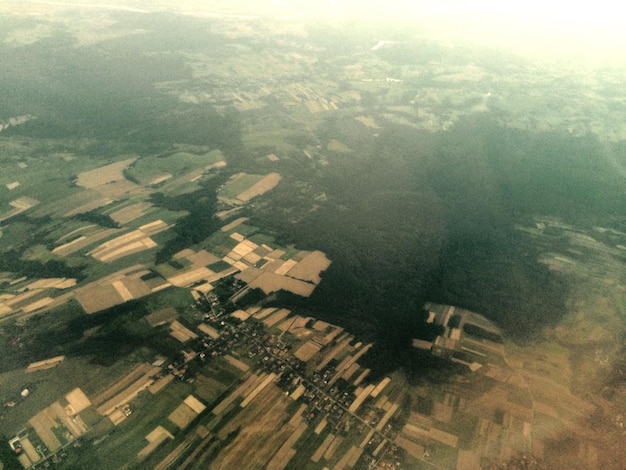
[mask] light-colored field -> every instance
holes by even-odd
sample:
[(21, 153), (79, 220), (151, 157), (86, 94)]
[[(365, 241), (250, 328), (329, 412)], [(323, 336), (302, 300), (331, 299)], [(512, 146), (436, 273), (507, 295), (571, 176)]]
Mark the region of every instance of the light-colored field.
[(240, 320), (243, 321), (247, 320), (250, 316), (251, 315), (244, 311), (239, 309), (232, 313), (231, 312), (231, 316)]
[(291, 269), (295, 267), (298, 263), (295, 259), (290, 259), (280, 264), (273, 272), (278, 275), (282, 276), (288, 273)]
[(120, 229), (114, 229), (105, 229), (97, 230), (96, 232), (86, 236), (84, 235), (77, 238), (67, 243), (58, 246), (53, 249), (52, 253), (62, 257), (67, 256), (91, 245), (120, 231)]
[(349, 153), (353, 151), (352, 149), (343, 143), (335, 139), (333, 139), (329, 142), (327, 147), (329, 151), (332, 151), (338, 153)]
[(76, 285), (76, 279), (58, 278), (46, 278), (44, 279), (40, 279), (30, 283), (27, 285), (28, 290), (41, 289), (66, 289), (72, 287)]
[(39, 201), (35, 199), (30, 197), (24, 196), (9, 202), (11, 206), (21, 211), (24, 211), (33, 207), (39, 204)]
[(122, 257), (158, 246), (149, 236), (167, 229), (168, 225), (161, 220), (157, 220), (148, 224), (142, 226), (138, 229), (125, 234), (103, 243), (88, 253), (96, 259), (102, 262), (112, 262)]
[(228, 200), (232, 200), (236, 199), (238, 194), (248, 189), (262, 179), (264, 175), (254, 175), (241, 172), (231, 176), (229, 180), (218, 192), (219, 196)]
[(331, 263), (322, 251), (313, 251), (307, 255), (291, 269), (286, 272), (288, 276), (298, 279), (312, 282), (317, 285), (321, 282), (320, 273), (328, 268)]
[[(219, 150), (215, 150), (208, 153), (201, 155), (185, 152), (177, 152), (170, 155), (157, 158), (140, 158), (130, 167), (128, 171), (132, 178), (138, 180), (142, 184), (155, 185), (168, 182), (160, 188), (163, 192), (171, 191), (175, 186), (179, 186), (185, 182), (202, 175), (205, 171), (212, 167), (218, 167), (224, 164), (222, 154)], [(190, 173), (189, 169), (193, 169)]]
[(105, 197), (111, 198), (113, 200), (119, 200), (120, 198), (135, 195), (144, 195), (148, 193), (148, 191), (132, 182), (125, 180), (120, 180), (96, 187), (95, 190), (97, 191)]
[(54, 428), (59, 427), (55, 420), (55, 417), (51, 416), (49, 408), (46, 408), (32, 417), (29, 421), (30, 426), (32, 427), (42, 441), (51, 452), (53, 452), (60, 448), (62, 445), (52, 430)]
[(273, 312), (277, 310), (277, 309), (269, 307), (270, 308), (264, 308), (254, 313), (254, 318), (261, 320), (265, 318), (271, 314)]
[(205, 323), (201, 323), (198, 327), (197, 326), (198, 330), (207, 335), (213, 339), (215, 339), (219, 338), (220, 334), (216, 329)]
[(155, 186), (159, 184), (164, 182), (173, 177), (173, 175), (169, 173), (165, 173), (165, 174), (158, 176), (155, 177), (150, 181), (147, 184), (151, 186)]
[(104, 389), (99, 391), (96, 395), (92, 396), (92, 401), (95, 406), (98, 406), (120, 392), (132, 383), (152, 370), (152, 365), (145, 363), (138, 364), (127, 372), (122, 376), (117, 378), (111, 385)]
[(224, 358), (227, 361), (232, 365), (238, 369), (244, 372), (247, 372), (250, 368), (248, 365), (241, 361), (235, 358), (230, 355), (225, 355)]
[(244, 408), (250, 404), (259, 394), (277, 378), (277, 374), (271, 373), (266, 377), (245, 397), (240, 406)]
[(303, 340), (305, 338), (313, 334), (313, 332), (308, 328), (306, 326), (312, 319), (309, 317), (296, 316), (292, 318), (288, 318), (282, 322), (278, 326), (279, 330), (283, 331), (287, 331), (299, 339)]
[[(317, 364), (316, 369), (319, 370), (323, 369), (329, 362), (337, 356), (345, 349), (348, 347), (353, 338), (350, 334), (345, 333), (343, 336), (338, 339), (337, 344), (333, 345), (330, 349), (325, 350), (324, 355), (319, 364)], [(341, 363), (341, 367), (337, 367), (337, 371), (339, 372), (348, 368), (352, 364), (348, 364), (348, 360)], [(320, 344), (320, 342), (315, 339), (314, 340), (316, 343)], [(322, 344), (329, 344), (327, 343), (321, 343)]]
[(21, 445), (22, 443), (22, 448), (28, 457), (28, 458), (33, 464), (38, 462), (42, 459), (37, 452), (31, 441), (26, 437), (20, 440)]
[(24, 309), (27, 306), (40, 299), (46, 292), (42, 290), (38, 289), (24, 292), (17, 295), (10, 294), (6, 295), (4, 301), (0, 303), (3, 306), (16, 311)]
[(187, 328), (175, 319), (169, 326), (170, 334), (172, 336), (179, 341), (183, 343), (190, 340), (198, 337), (198, 335), (192, 331)]
[(423, 458), (424, 453), (425, 449), (422, 445), (416, 443), (400, 434), (395, 438), (395, 443), (400, 447), (407, 451), (410, 454), (415, 457), (420, 459)]
[(320, 351), (321, 347), (316, 343), (312, 341), (308, 341), (303, 344), (295, 351), (294, 356), (302, 361), (307, 362), (310, 360)]
[(314, 285), (295, 279), (284, 276), (280, 276), (273, 273), (265, 272), (255, 279), (249, 285), (253, 288), (261, 288), (266, 295), (281, 290), (285, 290), (304, 297), (309, 297), (312, 293), (315, 287)]
[(336, 464), (334, 468), (337, 470), (350, 469), (354, 467), (363, 452), (363, 449), (353, 445), (342, 457)]
[(113, 203), (113, 199), (106, 197), (99, 197), (74, 208), (64, 213), (63, 216), (67, 218), (72, 217), (79, 214), (89, 212), (95, 210)]
[(459, 449), (456, 470), (473, 470), (480, 467), (480, 462), (481, 458), (480, 453), (474, 450), (469, 450)]
[(171, 373), (160, 378), (153, 383), (147, 390), (152, 394), (156, 394), (162, 390), (170, 384), (175, 378)]
[(186, 258), (195, 266), (207, 266), (218, 262), (221, 260), (217, 256), (205, 250), (200, 250), (200, 251), (187, 255)]
[(324, 416), (317, 425), (314, 431), (316, 435), (320, 435), (324, 430), (328, 424), (328, 421), (326, 416)]
[(175, 286), (182, 287), (186, 287), (191, 285), (201, 280), (206, 280), (213, 277), (216, 273), (205, 267), (201, 267), (193, 269), (175, 275), (167, 278), (170, 283)]
[(453, 448), (456, 448), (458, 444), (458, 438), (457, 436), (434, 427), (425, 427), (419, 424), (413, 424), (409, 421), (403, 428), (401, 432), (405, 436), (411, 439), (422, 439), (426, 438), (435, 440), (443, 444)]
[(26, 372), (32, 372), (44, 370), (55, 367), (65, 360), (65, 356), (61, 355), (62, 356), (58, 356), (44, 360), (32, 363), (27, 367)]
[(70, 415), (74, 415), (81, 412), (90, 406), (91, 406), (91, 401), (80, 388), (76, 388), (64, 396), (69, 404), (66, 409)]
[(365, 369), (355, 380), (353, 383), (354, 386), (358, 386), (367, 376), (371, 372), (370, 369)]
[(31, 313), (41, 309), (53, 303), (54, 299), (50, 297), (45, 297), (37, 301), (22, 307), (22, 311), (26, 313)]
[(124, 301), (112, 284), (104, 284), (102, 285), (94, 284), (80, 290), (80, 291), (76, 293), (76, 298), (86, 313), (91, 314), (111, 307), (123, 303)]
[(242, 429), (233, 442), (221, 451), (212, 463), (212, 468), (237, 468), (242, 470), (266, 468), (267, 463), (294, 431), (288, 426), (281, 426), (287, 417), (286, 411), (287, 407), (291, 402), (277, 386), (270, 384), (257, 398), (253, 404), (243, 410), (223, 428), (219, 435), (225, 436), (237, 428)]
[(196, 377), (194, 393), (206, 403), (213, 404), (217, 398), (221, 396), (224, 391), (227, 390), (227, 385), (219, 381), (212, 377), (208, 377), (202, 374), (198, 374)]
[(184, 258), (188, 257), (187, 256), (195, 253), (192, 249), (188, 248), (186, 248), (174, 254), (172, 258), (176, 260)]
[(287, 319), (281, 323), (278, 327), (281, 331), (287, 331), (293, 334), (293, 332), (305, 327), (311, 319), (311, 317), (303, 317), (295, 314), (292, 318)]
[(342, 379), (349, 381), (350, 378), (356, 373), (359, 368), (360, 367), (358, 363), (353, 363), (350, 367), (346, 368), (346, 369), (341, 376)]
[(145, 235), (150, 236), (165, 230), (169, 228), (168, 224), (160, 219), (158, 219), (140, 226), (138, 230), (142, 231)]
[(9, 204), (14, 208), (0, 215), (0, 222), (1, 222), (17, 215), (39, 204), (38, 200), (28, 197), (24, 197), (11, 201)]
[(235, 260), (238, 260), (247, 255), (253, 251), (258, 248), (258, 245), (253, 242), (249, 240), (243, 240), (234, 247), (231, 251), (228, 256)]
[(371, 395), (374, 398), (378, 397), (378, 396), (387, 385), (391, 382), (391, 378), (387, 377), (383, 378), (380, 383), (372, 390)]
[(280, 182), (281, 178), (280, 174), (276, 173), (270, 173), (264, 177), (259, 181), (246, 190), (240, 193), (235, 197), (242, 202), (246, 202), (253, 198), (261, 195), (273, 189)]
[(72, 391), (65, 396), (68, 405), (64, 407), (60, 402), (56, 402), (39, 412), (30, 419), (29, 423), (44, 444), (48, 447), (49, 451), (53, 452), (60, 448), (63, 444), (56, 435), (55, 430), (60, 433), (63, 426), (70, 432), (65, 436), (68, 441), (80, 436), (87, 431), (87, 427), (83, 421), (77, 413), (89, 407), (91, 403), (82, 390), (77, 388)]
[(48, 201), (39, 209), (52, 216), (56, 216), (71, 217), (77, 214), (90, 211), (107, 205), (113, 202), (110, 197), (104, 197), (97, 190), (81, 188), (77, 191), (73, 191), (70, 195), (52, 201)]
[(156, 428), (146, 436), (146, 440), (150, 443), (145, 447), (137, 454), (137, 458), (138, 462), (142, 461), (154, 451), (158, 447), (164, 442), (168, 439), (174, 439), (174, 436), (162, 426), (159, 426)]
[(317, 331), (325, 331), (330, 325), (329, 323), (319, 320), (313, 324), (313, 329), (315, 329)]
[(250, 266), (242, 261), (237, 261), (233, 263), (233, 267), (240, 271), (244, 271), (245, 270)]
[(181, 403), (168, 417), (168, 420), (180, 429), (185, 429), (199, 414), (195, 411), (185, 403)]
[(54, 402), (50, 407), (58, 418), (57, 423), (60, 419), (60, 421), (71, 434), (71, 436), (68, 436), (68, 440), (75, 438), (81, 435), (87, 431), (87, 427), (79, 415), (69, 415), (68, 410), (61, 405), (60, 402)]
[(268, 463), (266, 467), (267, 470), (279, 470), (284, 469), (296, 453), (296, 451), (293, 447), (298, 440), (307, 429), (307, 424), (301, 421), (295, 428), (292, 433)]
[(334, 438), (329, 445), (323, 455), (324, 459), (329, 460), (333, 458), (334, 454), (337, 449), (341, 444), (342, 443), (344, 438), (341, 436), (334, 436)]
[(125, 302), (132, 300), (133, 300), (134, 297), (122, 281), (113, 281), (112, 285), (123, 300)]
[(374, 385), (370, 384), (365, 387), (357, 396), (349, 408), (349, 412), (354, 413), (362, 404), (375, 388)]
[(171, 307), (167, 307), (154, 313), (147, 315), (145, 318), (151, 327), (154, 327), (162, 325), (174, 320), (179, 316), (175, 308)]
[(97, 405), (97, 410), (101, 415), (106, 416), (110, 414), (116, 409), (128, 403), (133, 399), (142, 391), (148, 388), (155, 381), (151, 378), (156, 375), (161, 369), (147, 364), (143, 364), (138, 366), (120, 380), (94, 398), (93, 402)]
[(343, 332), (343, 328), (333, 325), (332, 325), (327, 329), (331, 331), (329, 331), (324, 335), (316, 335), (314, 339), (322, 345), (327, 345)]
[(335, 434), (329, 433), (324, 440), (311, 457), (311, 460), (317, 464), (321, 459), (335, 438)]
[(80, 173), (77, 178), (76, 185), (87, 188), (94, 188), (114, 182), (124, 180), (123, 170), (133, 163), (136, 159), (132, 158), (126, 160), (120, 161), (91, 170)]
[(259, 383), (267, 376), (263, 373), (259, 375), (254, 374), (247, 378), (245, 382), (240, 385), (217, 405), (213, 408), (212, 413), (215, 415), (220, 415), (238, 399), (238, 398), (248, 394)]
[(433, 410), (432, 415), (434, 419), (441, 422), (448, 423), (451, 421), (453, 413), (453, 408), (441, 402), (435, 401), (433, 406)]
[(236, 276), (236, 278), (241, 280), (246, 283), (249, 284), (261, 275), (263, 271), (259, 269), (253, 267), (249, 267), (249, 268), (243, 271), (239, 272)]
[(22, 445), (22, 448), (30, 460), (30, 461), (34, 463), (38, 462), (41, 458), (37, 452), (35, 448), (31, 442), (29, 438), (22, 438), (20, 441)]
[(230, 237), (235, 240), (235, 241), (240, 242), (246, 239), (245, 238), (242, 234), (236, 233), (231, 234)]
[(144, 215), (152, 206), (152, 204), (148, 202), (139, 202), (115, 211), (110, 214), (110, 217), (116, 222), (121, 225), (124, 225)]
[(379, 129), (380, 127), (372, 117), (366, 116), (359, 116), (355, 118), (355, 119), (360, 122), (367, 127), (374, 129)]
[(261, 261), (262, 257), (257, 254), (253, 252), (243, 257), (243, 261), (244, 261), (249, 264), (254, 266), (255, 265), (260, 261)]
[(274, 313), (270, 316), (264, 319), (263, 322), (268, 328), (273, 326), (285, 318), (290, 314), (290, 310), (286, 309), (280, 309)]
[[(121, 270), (103, 278), (99, 281), (88, 284), (79, 288), (74, 291), (75, 298), (81, 305), (86, 313), (93, 313), (125, 302), (118, 290), (113, 285), (114, 282), (121, 282), (125, 288), (135, 299), (151, 293), (151, 289), (146, 283), (141, 280), (141, 276), (145, 273), (145, 266), (139, 264)], [(163, 287), (167, 287), (170, 284), (164, 284)]]
[(376, 430), (378, 431), (382, 431), (388, 421), (392, 418), (399, 408), (399, 404), (391, 404), (389, 401), (389, 406), (385, 414), (378, 424), (377, 423)]
[(223, 232), (227, 232), (235, 228), (248, 220), (248, 218), (246, 217), (241, 217), (237, 219), (224, 226), (219, 229)]
[(197, 414), (201, 414), (206, 408), (207, 407), (194, 396), (190, 395), (185, 398), (184, 403), (185, 404)]

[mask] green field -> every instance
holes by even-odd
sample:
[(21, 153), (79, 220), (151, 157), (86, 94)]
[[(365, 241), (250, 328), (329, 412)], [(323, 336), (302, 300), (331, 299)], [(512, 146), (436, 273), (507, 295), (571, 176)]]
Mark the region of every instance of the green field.
[(153, 156), (137, 159), (126, 171), (127, 177), (142, 184), (148, 184), (156, 178), (169, 173), (173, 177), (181, 176), (194, 170), (200, 168), (204, 168), (224, 159), (220, 150), (214, 150), (202, 155), (198, 155), (186, 152), (178, 152), (164, 156)]
[(228, 232), (226, 232), (230, 235), (231, 233), (235, 233), (235, 232), (240, 234), (247, 238), (249, 238), (253, 235), (259, 232), (259, 228), (254, 226), (248, 225), (244, 223), (239, 225), (235, 228)]
[(224, 256), (230, 252), (238, 243), (237, 241), (233, 239), (225, 233), (220, 231), (216, 231), (210, 236), (201, 243), (200, 246), (215, 254), (219, 256)]
[(288, 141), (288, 137), (295, 134), (294, 132), (284, 129), (270, 129), (254, 132), (246, 133), (243, 137), (245, 145), (252, 150), (261, 150), (265, 153), (275, 153), (279, 158), (283, 158), (292, 152), (297, 151), (297, 147)]
[(3, 396), (7, 398), (18, 395), (23, 388), (28, 388), (31, 392), (29, 396), (10, 409), (0, 417), (0, 422), (3, 427), (5, 435), (10, 436), (14, 435), (21, 430), (32, 416), (61, 398), (76, 387), (80, 388), (89, 396), (106, 387), (126, 371), (132, 368), (133, 364), (130, 359), (116, 362), (111, 366), (102, 366), (92, 363), (88, 358), (80, 357), (69, 357), (55, 368), (37, 372), (27, 373), (22, 369), (7, 372), (0, 374), (0, 388)]
[(246, 190), (251, 187), (263, 178), (265, 175), (246, 174), (228, 183), (222, 188), (218, 192), (218, 196), (229, 199), (234, 199), (242, 192)]
[(138, 452), (148, 444), (144, 437), (160, 424), (175, 435), (180, 431), (166, 418), (192, 391), (192, 385), (176, 381), (154, 396), (145, 390), (131, 404), (133, 412), (126, 420), (106, 434), (100, 435), (90, 435), (97, 440), (104, 438), (96, 445), (90, 446), (74, 454), (75, 465), (85, 468), (120, 468), (128, 464), (132, 464)]

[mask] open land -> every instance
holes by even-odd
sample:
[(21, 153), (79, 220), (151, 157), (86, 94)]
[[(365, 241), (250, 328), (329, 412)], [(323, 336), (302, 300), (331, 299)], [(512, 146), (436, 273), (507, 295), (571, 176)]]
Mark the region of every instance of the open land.
[[(210, 13), (197, 5), (138, 2), (135, 10), (122, 4), (8, 2), (0, 4), (0, 46), (6, 69), (0, 119), (0, 396), (3, 405), (0, 417), (15, 465), (67, 468), (467, 468), (533, 465), (537, 468), (621, 468), (624, 461), (624, 313), (626, 237), (623, 209), (625, 116), (620, 68), (548, 61), (427, 40), (412, 29), (381, 24), (375, 32), (361, 22), (307, 22), (325, 8), (303, 9), (301, 17), (281, 2), (212, 3)], [(154, 7), (182, 14), (150, 13)]]

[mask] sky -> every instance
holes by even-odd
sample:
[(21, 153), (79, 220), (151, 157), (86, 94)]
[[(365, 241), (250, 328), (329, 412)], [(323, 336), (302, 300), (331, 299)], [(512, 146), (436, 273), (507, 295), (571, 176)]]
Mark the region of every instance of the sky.
[(626, 23), (626, 3), (613, 0), (522, 0), (442, 0), (438, 1), (416, 0), (330, 0), (330, 3), (339, 3), (350, 4), (350, 10), (361, 9), (374, 17), (410, 21), (430, 20), (445, 29), (446, 22), (456, 35), (470, 34), (480, 40), (489, 38), (495, 41), (528, 41), (533, 43), (533, 48), (539, 45), (563, 49), (573, 49), (580, 48), (611, 51), (626, 50), (626, 35), (623, 31)]
[(0, 12), (2, 3), (36, 5), (38, 9), (61, 5), (88, 5), (92, 7), (150, 11), (170, 11), (203, 16), (246, 17), (269, 16), (289, 22), (306, 19), (391, 20), (416, 25), (416, 31), (422, 31), (438, 39), (491, 44), (508, 47), (518, 52), (529, 54), (559, 54), (570, 59), (584, 58), (588, 61), (611, 61), (621, 63), (626, 60), (626, 35), (623, 31), (626, 20), (626, 3), (615, 0), (349, 0), (175, 0), (105, 0), (98, 2), (87, 0), (0, 0)]
[[(555, 53), (601, 60), (610, 59), (621, 62), (626, 55), (626, 35), (623, 31), (626, 23), (626, 3), (614, 0), (292, 0), (264, 0), (291, 13), (283, 17), (288, 20), (310, 16), (318, 18), (331, 17), (346, 19), (381, 20), (393, 20), (408, 24), (413, 23), (442, 38), (510, 46), (517, 51), (532, 53)], [(239, 0), (230, 4), (245, 5), (250, 0)]]

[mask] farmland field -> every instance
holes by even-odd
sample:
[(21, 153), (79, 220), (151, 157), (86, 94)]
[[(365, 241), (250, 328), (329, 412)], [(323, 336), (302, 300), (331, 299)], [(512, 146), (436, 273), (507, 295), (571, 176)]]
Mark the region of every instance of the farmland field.
[[(77, 386), (91, 399), (117, 383), (137, 364), (146, 364), (159, 384), (130, 402), (131, 409), (109, 407), (116, 426), (90, 409), (90, 431), (59, 468), (152, 467), (183, 444), (174, 466), (268, 466), (300, 468), (379, 466), (466, 468), (477, 465), (512, 468), (521, 448), (547, 468), (620, 468), (626, 460), (624, 378), (626, 224), (624, 191), (626, 135), (621, 35), (605, 51), (595, 45), (605, 31), (586, 34), (590, 15), (564, 36), (553, 26), (544, 38), (527, 16), (481, 24), (483, 10), (460, 4), (432, 11), (425, 1), (395, 22), (391, 3), (371, 22), (367, 2), (194, 2), (76, 2), (0, 2), (0, 220), (0, 425), (12, 434)], [(191, 393), (210, 407), (225, 403), (224, 408), (195, 417), (181, 404)], [(56, 368), (25, 374), (26, 364), (65, 355)], [(435, 302), (457, 313), (447, 319), (429, 311), (426, 302)], [(38, 460), (35, 436), (24, 441), (24, 453)], [(143, 317), (171, 308), (153, 327)], [(62, 431), (46, 431), (49, 442), (67, 440)], [(566, 13), (558, 17), (560, 28), (573, 18)], [(560, 44), (577, 45), (562, 54)]]
[(132, 164), (135, 160), (135, 157), (117, 162), (101, 167), (83, 172), (77, 175), (76, 185), (90, 189), (124, 180), (123, 170)]
[(243, 173), (234, 176), (218, 193), (220, 197), (231, 199), (236, 199), (239, 194), (253, 186), (264, 178), (264, 175), (244, 174)]
[(222, 152), (216, 150), (200, 155), (184, 152), (178, 152), (168, 155), (159, 156), (156, 158), (143, 158), (135, 161), (130, 165), (126, 171), (127, 176), (133, 180), (137, 181), (141, 184), (158, 185), (158, 178), (164, 175), (169, 175), (169, 178), (179, 176), (197, 169), (203, 169), (218, 162), (223, 160)]

